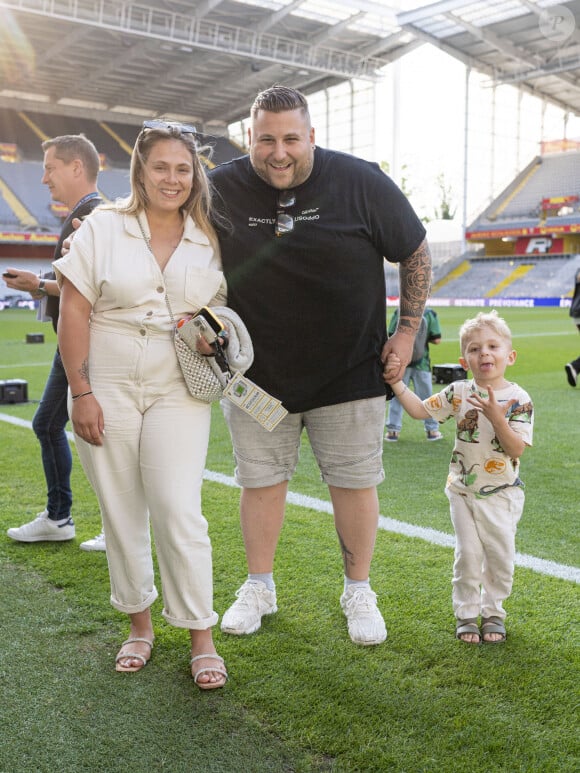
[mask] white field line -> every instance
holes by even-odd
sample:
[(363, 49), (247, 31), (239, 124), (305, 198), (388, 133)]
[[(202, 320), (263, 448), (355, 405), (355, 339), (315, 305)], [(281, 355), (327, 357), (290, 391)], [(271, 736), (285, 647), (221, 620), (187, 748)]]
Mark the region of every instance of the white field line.
[(0, 364), (0, 369), (15, 369), (19, 368), (42, 367), (49, 367), (52, 365), (52, 361), (48, 362), (25, 363), (13, 364)]
[[(512, 333), (512, 339), (523, 339), (541, 337), (552, 337), (557, 336), (559, 337), (577, 335), (576, 331), (573, 326), (570, 330), (562, 331), (551, 331), (531, 333), (522, 333), (516, 334)], [(448, 337), (447, 335), (443, 340), (446, 342), (459, 342), (459, 336)]]
[[(429, 543), (444, 547), (453, 548), (455, 543), (454, 535), (427, 528), (418, 526), (384, 516), (379, 516), (379, 528), (408, 537), (419, 538)], [(538, 573), (574, 582), (580, 583), (580, 568), (560, 564), (521, 553), (516, 553), (515, 565), (530, 569)], [(287, 502), (293, 505), (329, 514), (333, 513), (331, 502), (288, 491)], [(221, 473), (205, 470), (203, 479), (230, 487), (239, 488), (233, 478)], [(31, 429), (31, 422), (5, 414), (0, 414), (0, 421)], [(67, 437), (74, 443), (74, 434), (67, 431)]]

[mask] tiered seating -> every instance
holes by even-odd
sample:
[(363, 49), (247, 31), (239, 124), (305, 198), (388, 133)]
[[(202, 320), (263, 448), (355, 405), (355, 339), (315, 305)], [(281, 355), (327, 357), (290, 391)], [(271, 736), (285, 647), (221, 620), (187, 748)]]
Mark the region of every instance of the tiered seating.
[(580, 255), (573, 258), (564, 257), (556, 258), (543, 258), (535, 261), (534, 269), (525, 276), (513, 282), (507, 294), (511, 297), (556, 297), (566, 295), (574, 285), (575, 272), (580, 268)]
[(17, 145), (23, 158), (41, 160), (43, 156), (40, 139), (22, 118), (18, 115), (16, 111), (2, 109), (0, 112), (0, 141), (13, 143)]
[(526, 186), (518, 193), (512, 199), (502, 212), (503, 217), (519, 217), (534, 213), (541, 214), (541, 202), (548, 192), (551, 197), (564, 196), (580, 192), (580, 153), (567, 152), (551, 156), (544, 157), (539, 164), (537, 172), (531, 176)]
[(471, 260), (471, 268), (455, 279), (447, 283), (434, 293), (434, 297), (454, 297), (458, 298), (483, 297), (497, 285), (511, 274), (513, 267), (509, 265), (509, 261), (488, 259), (480, 260)]
[[(544, 224), (545, 214), (542, 208), (542, 201), (547, 197), (555, 198), (580, 195), (580, 152), (568, 151), (536, 158), (477, 219), (468, 231), (534, 228)], [(580, 222), (580, 213), (577, 202), (575, 206), (576, 211), (573, 215), (560, 217), (550, 212), (545, 225), (563, 225)]]
[[(49, 193), (41, 181), (43, 174), (43, 156), (41, 136), (52, 137), (61, 135), (82, 133), (92, 141), (107, 162), (99, 177), (99, 188), (105, 199), (111, 201), (127, 195), (129, 191), (129, 168), (131, 151), (140, 130), (139, 125), (109, 122), (105, 125), (93, 120), (38, 113), (19, 113), (13, 109), (0, 110), (0, 142), (14, 144), (20, 161), (13, 163), (0, 161), (0, 178), (31, 216), (20, 217), (0, 194), (0, 230), (28, 230), (36, 220), (40, 229), (57, 232), (63, 222), (53, 210)], [(243, 151), (224, 137), (200, 133), (200, 142), (214, 148), (208, 165), (213, 166), (241, 155)]]
[(129, 173), (129, 169), (107, 169), (100, 172), (98, 182), (98, 187), (105, 199), (112, 201), (120, 197), (124, 197), (128, 195), (130, 191)]
[(43, 172), (42, 162), (34, 161), (23, 161), (17, 164), (9, 163), (0, 161), (0, 177), (37, 221), (40, 226), (51, 229), (58, 229), (62, 223), (55, 215), (50, 209), (51, 201), (48, 191), (41, 183)]
[(6, 226), (19, 228), (20, 222), (16, 215), (5, 200), (0, 192), (0, 223)]
[(469, 269), (456, 278), (445, 283), (439, 288), (435, 287), (432, 294), (433, 298), (479, 298), (492, 297), (494, 289), (501, 283), (518, 273), (518, 269), (524, 266), (533, 266), (530, 270), (506, 286), (499, 296), (516, 298), (527, 297), (561, 297), (567, 295), (574, 284), (574, 276), (580, 265), (580, 256), (569, 256), (549, 257), (532, 256), (528, 257), (495, 259), (487, 258), (469, 260)]

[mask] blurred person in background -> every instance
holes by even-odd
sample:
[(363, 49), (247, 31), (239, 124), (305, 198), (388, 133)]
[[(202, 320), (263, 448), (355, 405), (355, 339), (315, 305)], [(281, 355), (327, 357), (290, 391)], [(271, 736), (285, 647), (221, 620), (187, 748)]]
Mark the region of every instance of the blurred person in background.
[[(575, 275), (575, 285), (574, 292), (570, 309), (570, 316), (580, 332), (580, 268)], [(580, 372), (580, 356), (565, 365), (565, 369), (569, 385), (573, 387), (577, 386), (578, 375)]]
[[(411, 361), (407, 367), (402, 380), (408, 386), (412, 382), (414, 391), (422, 401), (432, 395), (432, 378), (429, 345), (433, 344), (438, 345), (441, 341), (441, 329), (436, 311), (431, 308), (426, 308), (416, 337)], [(395, 396), (389, 403), (385, 440), (389, 442), (397, 442), (402, 428), (403, 408)], [(431, 417), (424, 419), (425, 434), (428, 441), (437, 441), (443, 438), (436, 420)], [(398, 309), (395, 309), (388, 326), (388, 333), (390, 337), (395, 331), (398, 323)]]
[[(33, 521), (7, 530), (8, 537), (19, 542), (68, 541), (75, 538), (75, 527), (71, 512), (73, 501), (71, 486), (72, 454), (65, 428), (68, 421), (67, 400), (68, 384), (60, 353), (57, 348), (41, 400), (32, 422), (33, 429), (40, 443), (42, 462), (47, 488), (46, 506)], [(54, 260), (60, 258), (63, 241), (73, 230), (72, 219), (82, 219), (102, 202), (97, 189), (97, 181), (100, 165), (99, 155), (93, 143), (83, 135), (63, 135), (43, 142), (44, 170), (42, 181), (49, 189), (53, 200), (67, 206), (70, 211), (62, 227), (59, 240), (54, 251)], [(33, 299), (40, 301), (39, 315), (41, 319), (49, 318), (56, 333), (59, 314), (60, 291), (53, 272), (42, 277), (30, 271), (9, 267), (2, 277), (9, 288), (30, 293)], [(105, 551), (105, 541), (102, 531), (98, 536), (80, 544), (82, 550)]]

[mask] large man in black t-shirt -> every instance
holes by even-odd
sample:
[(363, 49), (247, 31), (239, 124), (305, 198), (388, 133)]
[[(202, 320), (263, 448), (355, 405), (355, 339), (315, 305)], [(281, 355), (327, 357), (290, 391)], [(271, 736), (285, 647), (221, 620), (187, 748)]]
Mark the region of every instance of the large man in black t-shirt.
[[(262, 616), (277, 611), (273, 569), (274, 556), (283, 521), (288, 482), (296, 468), (301, 432), (305, 427), (322, 476), (329, 487), (344, 566), (344, 591), (340, 600), (352, 641), (364, 645), (380, 644), (386, 637), (386, 628), (368, 580), (378, 521), (377, 484), (383, 479), (382, 442), (385, 408), (384, 363), (390, 350), (397, 353), (402, 368), (388, 377), (401, 377), (410, 357), (429, 288), (431, 265), (424, 229), (401, 190), (375, 165), (354, 157), (316, 147), (306, 100), (300, 92), (277, 85), (259, 94), (251, 110), (250, 155), (222, 165), (211, 172), (224, 270), (228, 283), (228, 303), (241, 314), (252, 336), (256, 358), (247, 376), (281, 401), (290, 414), (270, 433), (228, 401), (222, 403), (232, 437), (236, 462), (236, 479), (242, 487), (241, 520), (249, 571), (248, 579), (237, 592), (237, 600), (223, 617), (222, 630), (234, 634), (252, 633), (260, 627)], [(401, 315), (398, 330), (386, 343), (384, 257), (400, 264)]]
[[(66, 374), (57, 348), (40, 403), (33, 419), (33, 428), (40, 442), (43, 468), (47, 486), (47, 501), (45, 509), (31, 522), (7, 530), (8, 537), (21, 542), (54, 541), (67, 541), (75, 538), (75, 526), (71, 516), (72, 496), (70, 480), (72, 464), (72, 456), (65, 430), (68, 419)], [(72, 221), (86, 216), (102, 201), (97, 190), (97, 180), (100, 164), (99, 155), (93, 143), (82, 135), (63, 135), (43, 142), (44, 160), (43, 183), (48, 186), (53, 200), (64, 204), (71, 210), (64, 223), (54, 253), (55, 259), (60, 258), (63, 243), (73, 230)], [(29, 271), (9, 267), (2, 277), (9, 287), (29, 292), (33, 298), (40, 300), (46, 316), (50, 318), (56, 333), (59, 310), (59, 288), (52, 272), (42, 278)], [(106, 550), (102, 532), (99, 536), (82, 543), (80, 547), (85, 550)]]

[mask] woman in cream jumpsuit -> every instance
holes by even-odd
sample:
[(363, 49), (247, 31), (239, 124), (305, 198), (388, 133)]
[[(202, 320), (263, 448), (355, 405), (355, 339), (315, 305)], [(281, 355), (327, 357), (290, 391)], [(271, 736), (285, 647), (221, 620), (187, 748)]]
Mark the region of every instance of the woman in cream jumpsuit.
[(201, 486), (210, 430), (210, 406), (189, 396), (176, 356), (166, 295), (176, 320), (204, 305), (225, 302), (225, 289), (216, 237), (209, 221), (209, 194), (192, 127), (147, 120), (131, 155), (131, 196), (115, 205), (95, 211), (80, 227), (68, 255), (54, 263), (62, 287), (59, 344), (70, 387), (69, 408), (81, 462), (100, 502), (106, 539), (113, 607), (130, 616), (130, 635), (115, 658), (118, 671), (139, 671), (151, 657), (153, 630), (150, 608), (156, 598), (149, 525), (154, 534), (164, 601), (163, 615), (170, 624), (190, 630), (192, 675), (202, 690), (223, 686), (228, 676), (213, 644), (212, 629), (219, 619), (213, 608), (211, 547), (206, 521), (201, 512)]

